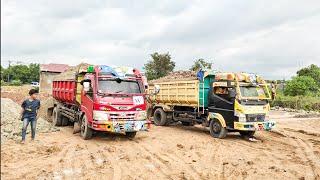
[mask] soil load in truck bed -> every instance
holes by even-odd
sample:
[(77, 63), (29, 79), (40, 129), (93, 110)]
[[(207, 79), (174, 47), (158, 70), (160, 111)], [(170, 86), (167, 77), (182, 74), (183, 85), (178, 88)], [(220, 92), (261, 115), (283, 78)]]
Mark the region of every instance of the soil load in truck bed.
[(185, 71), (181, 70), (179, 71), (175, 71), (170, 73), (166, 76), (162, 77), (158, 79), (149, 81), (150, 84), (162, 82), (174, 81), (189, 80), (197, 80), (196, 72), (194, 71)]

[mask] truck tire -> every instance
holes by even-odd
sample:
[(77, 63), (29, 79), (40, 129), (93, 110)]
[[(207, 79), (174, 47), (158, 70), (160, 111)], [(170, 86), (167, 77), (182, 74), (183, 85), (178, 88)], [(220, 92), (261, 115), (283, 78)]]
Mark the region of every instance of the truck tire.
[(137, 132), (126, 132), (125, 135), (127, 138), (132, 139), (135, 137)]
[(61, 121), (62, 126), (67, 126), (69, 122), (69, 119), (67, 117), (63, 116), (62, 117), (62, 123)]
[(80, 134), (83, 139), (86, 140), (90, 139), (92, 137), (93, 131), (88, 125), (88, 121), (87, 120), (86, 115), (83, 115), (81, 122), (80, 130)]
[(209, 124), (210, 131), (210, 135), (216, 138), (220, 138), (221, 139), (225, 138), (227, 133), (227, 129), (221, 125), (220, 121), (216, 119), (214, 119), (210, 121), (210, 126)]
[(59, 109), (56, 107), (54, 107), (53, 111), (52, 122), (53, 126), (61, 126), (62, 124), (62, 116)]
[(162, 108), (157, 108), (154, 113), (153, 117), (155, 125), (159, 126), (163, 126), (167, 124), (167, 115)]
[(253, 136), (255, 133), (255, 131), (239, 131), (240, 135), (244, 137), (253, 137)]

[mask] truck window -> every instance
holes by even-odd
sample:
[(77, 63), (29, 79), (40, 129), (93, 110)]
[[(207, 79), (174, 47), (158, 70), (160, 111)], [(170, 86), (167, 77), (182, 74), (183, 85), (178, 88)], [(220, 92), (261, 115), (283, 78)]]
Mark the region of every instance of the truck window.
[(124, 81), (118, 82), (114, 80), (99, 80), (98, 84), (99, 88), (99, 90), (97, 91), (104, 93), (113, 93), (126, 94), (130, 94), (141, 93), (140, 87), (137, 81)]
[(228, 88), (226, 87), (222, 87), (216, 86), (215, 88), (214, 86), (214, 90), (213, 93), (218, 96), (226, 100), (230, 100), (228, 98)]
[(245, 97), (251, 97), (262, 98), (266, 98), (266, 96), (264, 90), (264, 89), (259, 86), (255, 87), (257, 86), (240, 86), (240, 91), (242, 96)]

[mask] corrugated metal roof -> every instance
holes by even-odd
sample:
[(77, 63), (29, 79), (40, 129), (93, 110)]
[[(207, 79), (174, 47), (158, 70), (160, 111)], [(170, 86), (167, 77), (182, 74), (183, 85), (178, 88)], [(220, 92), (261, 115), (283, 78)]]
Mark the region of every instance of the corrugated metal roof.
[(60, 72), (65, 72), (70, 66), (66, 64), (57, 64), (52, 63), (48, 64), (41, 64), (40, 67), (40, 71), (42, 72), (46, 71), (44, 72), (57, 72), (62, 73)]

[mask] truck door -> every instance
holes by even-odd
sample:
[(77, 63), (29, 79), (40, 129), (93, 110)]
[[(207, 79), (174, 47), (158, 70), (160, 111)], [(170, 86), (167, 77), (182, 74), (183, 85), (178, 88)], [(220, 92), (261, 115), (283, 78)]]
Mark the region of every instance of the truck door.
[(91, 79), (90, 84), (90, 88), (86, 90), (84, 90), (84, 87), (81, 94), (81, 109), (86, 115), (89, 122), (90, 125), (93, 119), (93, 110), (94, 94), (95, 90), (94, 83), (93, 79)]
[(230, 99), (228, 93), (228, 89), (227, 87), (223, 87), (216, 86), (212, 88), (211, 87), (211, 92), (209, 96), (209, 108), (208, 106), (209, 112), (213, 112), (221, 114), (224, 118), (226, 122), (227, 126), (233, 128), (233, 122), (234, 122), (236, 118), (234, 115), (234, 99)]

